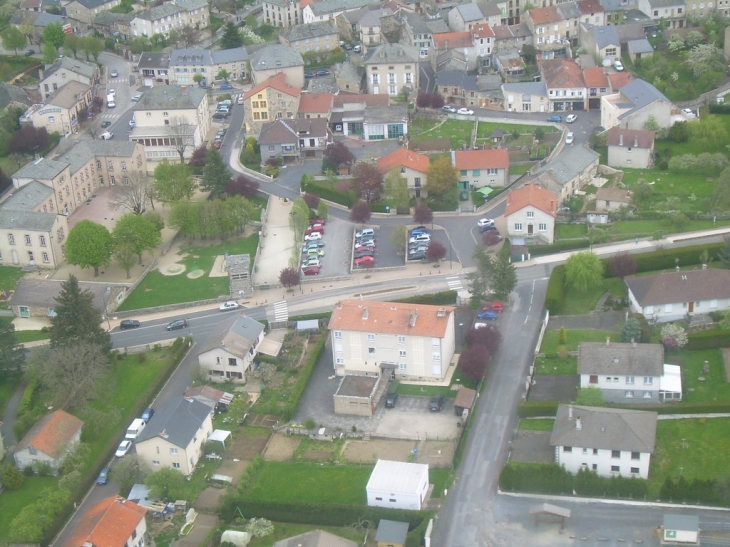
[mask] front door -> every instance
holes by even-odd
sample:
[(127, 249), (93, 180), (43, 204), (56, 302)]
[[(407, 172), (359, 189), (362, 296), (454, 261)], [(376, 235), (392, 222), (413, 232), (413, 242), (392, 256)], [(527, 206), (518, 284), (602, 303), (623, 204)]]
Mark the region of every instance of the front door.
[(689, 313), (693, 313), (694, 309), (694, 302), (690, 301), (692, 302), (689, 302), (689, 308), (688, 306)]
[(528, 235), (532, 235), (533, 233), (533, 226), (532, 224), (528, 224), (527, 228), (528, 230)]
[(30, 311), (29, 307), (23, 306), (19, 306), (19, 311), (21, 319), (22, 318), (26, 318), (30, 317)]

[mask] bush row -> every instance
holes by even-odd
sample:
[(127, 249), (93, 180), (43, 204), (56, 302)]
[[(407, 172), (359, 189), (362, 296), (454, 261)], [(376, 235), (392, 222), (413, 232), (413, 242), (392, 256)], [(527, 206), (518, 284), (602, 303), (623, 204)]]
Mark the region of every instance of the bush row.
[(284, 422), (291, 420), (295, 413), (301, 398), (315, 369), (317, 362), (324, 350), (326, 340), (326, 336), (322, 336), (314, 345), (302, 369), (296, 382), (290, 391), (288, 399), (282, 413), (282, 419)]
[(331, 316), (331, 312), (321, 312), (323, 313), (310, 314), (293, 316), (289, 318), (289, 322), (296, 321), (304, 321), (318, 319), (329, 319)]
[(706, 331), (693, 332), (688, 334), (688, 342), (684, 349), (688, 350), (698, 350), (711, 349), (723, 347), (730, 347), (730, 330), (708, 330)]
[[(632, 255), (636, 262), (637, 268), (636, 273), (653, 272), (674, 269), (677, 265), (677, 258), (679, 267), (699, 265), (700, 261), (700, 256), (706, 249), (712, 259), (716, 259), (719, 250), (725, 243), (713, 243), (715, 244), (698, 245), (676, 249), (665, 249)], [(602, 259), (604, 263), (605, 278), (612, 277), (609, 269), (610, 258)]]
[(520, 418), (543, 417), (556, 417), (558, 406), (563, 403), (552, 401), (523, 401), (518, 404), (518, 415)]
[(580, 470), (576, 476), (567, 471), (564, 467), (554, 463), (548, 464), (542, 464), (515, 462), (509, 462), (502, 469), (499, 480), (500, 489), (504, 491), (537, 493), (544, 494), (565, 494), (570, 495), (574, 492), (579, 495), (595, 497), (602, 496), (620, 498), (643, 498), (647, 492), (647, 481), (638, 478), (617, 476), (610, 477), (602, 477), (592, 470)]
[(565, 288), (565, 265), (557, 265), (552, 271), (548, 284), (545, 300), (545, 306), (551, 315), (559, 315), (562, 310), (565, 296), (564, 292)]
[(652, 327), (648, 323), (647, 319), (643, 314), (639, 313), (635, 313), (631, 316), (638, 321), (641, 329), (641, 343), (650, 343), (653, 332)]
[(713, 114), (730, 114), (730, 103), (720, 103), (722, 104), (714, 103), (709, 104), (709, 112)]
[(724, 502), (721, 493), (721, 488), (718, 480), (710, 479), (701, 479), (695, 478), (689, 483), (684, 476), (680, 475), (676, 481), (671, 477), (667, 477), (662, 485), (659, 495), (661, 500), (665, 501), (674, 502), (706, 504), (712, 505)]
[(549, 245), (545, 245), (533, 246), (529, 248), (530, 255), (535, 256), (552, 254), (572, 250), (582, 249), (590, 246), (590, 243), (588, 239), (580, 239), (576, 240), (562, 240)]
[(302, 190), (316, 195), (323, 199), (351, 208), (357, 201), (357, 197), (350, 193), (341, 192), (330, 188), (312, 183), (308, 182), (306, 183), (302, 183), (301, 188)]
[(444, 291), (431, 294), (419, 295), (396, 300), (393, 302), (402, 303), (406, 303), (430, 305), (455, 305), (456, 301), (457, 291), (449, 290), (451, 291)]

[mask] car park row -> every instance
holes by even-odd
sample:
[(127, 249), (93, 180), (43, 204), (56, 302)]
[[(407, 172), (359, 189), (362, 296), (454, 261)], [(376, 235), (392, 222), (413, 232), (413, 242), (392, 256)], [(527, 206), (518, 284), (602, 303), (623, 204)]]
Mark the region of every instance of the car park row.
[(407, 260), (422, 260), (426, 258), (426, 253), (431, 241), (431, 236), (424, 226), (419, 226), (410, 230), (408, 244), (408, 251)]
[(311, 219), (304, 235), (304, 245), (302, 249), (301, 274), (306, 275), (319, 275), (322, 266), (321, 257), (325, 256), (324, 246), (324, 242), (321, 241), (324, 234), (325, 221), (321, 218)]
[(363, 228), (355, 233), (353, 251), (353, 265), (356, 267), (374, 267), (376, 262), (375, 255), (376, 242), (375, 237), (375, 233), (373, 228)]

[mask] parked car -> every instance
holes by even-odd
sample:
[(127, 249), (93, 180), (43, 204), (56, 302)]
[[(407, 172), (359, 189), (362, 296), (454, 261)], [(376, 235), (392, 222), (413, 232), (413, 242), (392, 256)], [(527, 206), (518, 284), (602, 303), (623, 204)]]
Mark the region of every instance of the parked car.
[(153, 416), (155, 411), (152, 407), (147, 407), (143, 412), (141, 416), (141, 419), (148, 423)]
[(225, 100), (223, 100), (218, 103), (219, 106), (224, 105), (224, 106), (226, 105), (230, 106), (233, 104), (232, 101), (233, 100), (227, 99)]
[(361, 252), (357, 252), (354, 254), (354, 258), (357, 259), (365, 257), (374, 257), (375, 254), (374, 251), (359, 251)]
[(312, 232), (304, 236), (305, 241), (309, 241), (320, 240), (322, 237), (322, 233), (317, 231), (318, 232)]
[(303, 260), (302, 265), (303, 267), (308, 266), (316, 266), (321, 268), (321, 263), (318, 257), (308, 256)]
[(213, 114), (213, 120), (220, 121), (224, 121), (228, 117), (229, 113), (223, 112), (217, 112)]
[(120, 458), (127, 454), (132, 445), (132, 441), (125, 438), (119, 445), (115, 453), (115, 457), (119, 457)]
[(226, 134), (227, 130), (226, 128), (219, 128), (216, 133), (217, 136), (223, 136)]
[(353, 49), (353, 46), (349, 44), (346, 43), (342, 45), (342, 48), (348, 51)]
[(372, 246), (367, 246), (359, 245), (361, 246), (356, 246), (354, 250), (355, 253), (367, 251), (371, 251), (374, 252), (376, 247)]
[(696, 116), (693, 110), (689, 108), (684, 108), (683, 110), (682, 108), (682, 113), (685, 117), (690, 118), (695, 118)]
[(477, 314), (477, 318), (481, 320), (496, 320), (498, 317), (498, 313), (493, 311), (481, 311)]
[(319, 218), (312, 219), (309, 221), (309, 225), (319, 224), (324, 225), (326, 224), (326, 221), (321, 218), (317, 217)]
[(239, 96), (237, 99), (237, 103), (238, 105), (242, 105), (244, 104), (244, 100), (243, 96)]
[(113, 137), (113, 133), (109, 131), (107, 131), (103, 133), (102, 134), (100, 137), (101, 140), (111, 140)]
[(220, 305), (219, 308), (220, 311), (225, 311), (237, 309), (240, 307), (239, 303), (235, 301), (227, 301)]
[(36, 52), (35, 50), (31, 49), (27, 51), (26, 50), (25, 56), (28, 57), (29, 57), (35, 54)]
[(136, 126), (136, 121), (132, 119), (133, 120), (129, 120), (128, 124), (129, 124), (130, 129), (134, 129)]
[(574, 140), (574, 134), (573, 132), (569, 132), (566, 136), (565, 143), (568, 145), (573, 144)]
[(330, 72), (326, 70), (317, 70), (316, 72), (316, 76), (320, 77), (327, 76), (331, 73)]
[(186, 319), (178, 319), (180, 320), (175, 320), (169, 323), (166, 327), (167, 331), (174, 330), (183, 329), (188, 327), (188, 323)]
[(302, 251), (303, 254), (306, 254), (309, 250), (321, 248), (325, 246), (324, 242), (320, 241), (310, 241), (303, 246)]
[(503, 303), (499, 301), (495, 301), (483, 306), (482, 311), (491, 311), (497, 313), (502, 313), (504, 309), (503, 304)]
[(232, 90), (233, 88), (233, 86), (231, 84), (225, 83), (220, 86), (221, 91), (222, 90)]
[(413, 236), (420, 234), (425, 234), (430, 235), (430, 234), (427, 229), (423, 226), (418, 226), (420, 227), (413, 228), (410, 233), (412, 237)]
[(320, 233), (324, 234), (324, 225), (320, 224), (312, 224), (306, 229), (305, 234), (306, 235), (316, 232), (320, 232)]
[(363, 228), (363, 229), (357, 232), (356, 231), (355, 237), (357, 238), (370, 237), (374, 237), (374, 229), (370, 228)]
[(222, 145), (222, 141), (220, 140), (215, 140), (213, 144), (213, 147), (216, 149), (220, 149)]
[(354, 263), (358, 266), (374, 266), (375, 262), (375, 258), (371, 256), (362, 256), (364, 257), (354, 259)]
[(473, 115), (474, 113), (474, 111), (470, 109), (464, 108), (460, 108), (457, 112), (458, 114), (463, 115)]
[(420, 260), (425, 259), (426, 256), (425, 251), (420, 251), (413, 253), (409, 253), (408, 258), (408, 260)]
[(566, 123), (574, 123), (577, 119), (577, 115), (573, 114), (571, 114), (566, 117)]
[(120, 323), (120, 329), (123, 330), (135, 328), (137, 328), (140, 326), (140, 322), (136, 320), (132, 320), (126, 319), (127, 320), (122, 320)]
[(437, 412), (441, 411), (443, 404), (444, 400), (444, 396), (440, 394), (436, 394), (431, 397), (429, 404), (429, 410), (433, 412)]
[(620, 60), (616, 60), (613, 65), (616, 71), (622, 71), (624, 70), (624, 66)]
[(96, 480), (96, 484), (99, 485), (103, 485), (107, 484), (109, 477), (110, 468), (108, 467), (104, 467), (100, 472)]
[(308, 250), (306, 254), (310, 256), (318, 256), (320, 257), (325, 255), (325, 251), (322, 249), (317, 248), (313, 248)]
[(489, 225), (494, 225), (494, 220), (489, 218), (483, 218), (479, 220), (478, 221), (476, 226), (481, 227)]
[(141, 94), (137, 94), (133, 96), (131, 100), (134, 102), (138, 102), (141, 98), (142, 96)]
[(552, 115), (554, 116), (550, 116), (547, 120), (549, 122), (555, 123), (559, 123), (562, 122), (562, 117), (559, 115)]
[(320, 272), (320, 268), (317, 266), (303, 266), (301, 270), (304, 276), (305, 275), (318, 275)]
[(315, 77), (316, 76), (312, 73), (305, 73), (304, 75), (305, 79), (311, 79)]
[(113, 88), (108, 90), (108, 95), (116, 96), (115, 95), (115, 88), (114, 90)]
[(353, 49), (354, 52), (359, 53), (361, 50), (361, 46), (362, 45), (358, 44), (354, 46)]
[(118, 77), (118, 71), (113, 69), (113, 70), (110, 71), (110, 77), (114, 78)]
[(395, 392), (391, 392), (393, 393), (388, 393), (385, 400), (385, 407), (388, 408), (395, 408), (398, 397), (398, 394)]
[(446, 105), (442, 107), (442, 111), (448, 113), (456, 113), (457, 109), (454, 107), (450, 105)]
[(112, 122), (107, 120), (105, 120), (101, 122), (101, 127), (104, 128), (108, 127), (110, 126)]
[(355, 240), (355, 245), (358, 246), (370, 246), (374, 247), (376, 244), (374, 239), (372, 238), (361, 238)]
[(430, 235), (426, 234), (417, 234), (409, 239), (409, 244), (411, 243), (423, 241), (424, 242), (430, 242), (431, 238)]

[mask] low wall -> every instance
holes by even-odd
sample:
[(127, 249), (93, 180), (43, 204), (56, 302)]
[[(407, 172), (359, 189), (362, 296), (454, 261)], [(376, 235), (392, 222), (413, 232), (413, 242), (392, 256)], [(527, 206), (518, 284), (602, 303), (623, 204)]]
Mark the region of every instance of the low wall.
[(120, 312), (114, 313), (113, 320), (122, 319), (133, 317), (182, 309), (198, 306), (219, 304), (231, 299), (230, 295), (223, 295), (215, 298), (167, 305)]

